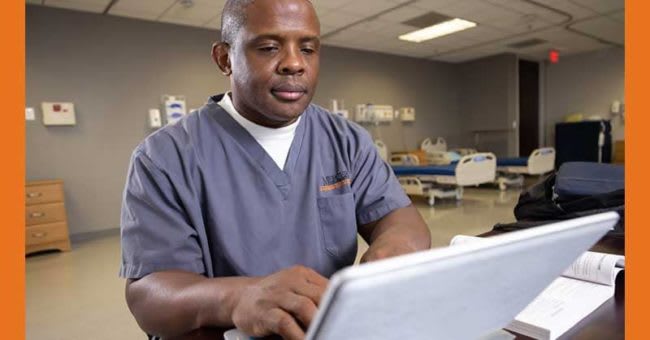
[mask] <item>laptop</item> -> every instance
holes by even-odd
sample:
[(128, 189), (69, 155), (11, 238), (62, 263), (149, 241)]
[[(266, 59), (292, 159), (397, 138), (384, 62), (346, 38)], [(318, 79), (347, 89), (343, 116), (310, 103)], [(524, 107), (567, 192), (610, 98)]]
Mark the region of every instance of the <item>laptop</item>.
[[(484, 339), (506, 326), (545, 288), (578, 258), (611, 229), (618, 220), (618, 214), (611, 212), (556, 223), (488, 238), (486, 242), (462, 244), (415, 253), (343, 269), (332, 276), (316, 316), (306, 334), (306, 340), (369, 339), (403, 339), (407, 340), (452, 339)], [(234, 330), (226, 333), (225, 339), (251, 339)]]

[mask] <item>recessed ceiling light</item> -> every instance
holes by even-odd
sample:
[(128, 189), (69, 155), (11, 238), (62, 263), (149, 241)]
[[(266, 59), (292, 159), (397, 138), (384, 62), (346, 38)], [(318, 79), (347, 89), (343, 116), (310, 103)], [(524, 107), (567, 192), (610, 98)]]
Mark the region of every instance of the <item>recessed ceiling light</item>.
[(418, 43), (424, 41), (440, 37), (457, 32), (477, 26), (477, 23), (457, 18), (449, 20), (399, 36), (399, 40), (403, 40)]

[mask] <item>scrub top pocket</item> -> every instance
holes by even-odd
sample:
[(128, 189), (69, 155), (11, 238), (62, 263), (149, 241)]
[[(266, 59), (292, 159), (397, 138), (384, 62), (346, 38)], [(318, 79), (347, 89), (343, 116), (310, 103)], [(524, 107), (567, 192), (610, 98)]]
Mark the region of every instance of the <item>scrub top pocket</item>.
[(328, 253), (346, 265), (353, 263), (356, 256), (357, 248), (357, 228), (354, 197), (352, 193), (318, 198), (317, 202), (320, 216), (320, 225), (323, 236), (323, 243), (325, 248)]

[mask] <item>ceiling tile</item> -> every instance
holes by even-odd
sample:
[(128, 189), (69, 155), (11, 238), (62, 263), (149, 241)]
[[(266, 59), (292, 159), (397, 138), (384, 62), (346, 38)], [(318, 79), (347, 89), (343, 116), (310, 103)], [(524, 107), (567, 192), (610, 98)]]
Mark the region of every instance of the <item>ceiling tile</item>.
[(46, 0), (44, 5), (48, 6), (75, 10), (92, 12), (99, 13), (103, 12), (106, 8), (110, 2), (110, 0)]
[(333, 31), (336, 28), (333, 26), (325, 25), (321, 23), (320, 28), (321, 32), (321, 36)]
[(574, 20), (580, 19), (591, 16), (595, 14), (593, 10), (571, 1), (563, 0), (537, 0), (537, 2), (555, 9), (572, 15)]
[(359, 19), (373, 15), (394, 7), (398, 6), (400, 5), (388, 0), (355, 0), (346, 5), (343, 6), (337, 9), (350, 13), (357, 15)]
[(558, 23), (567, 22), (572, 19), (570, 13), (562, 13), (562, 11), (554, 10), (553, 6), (537, 5), (533, 3), (520, 1), (504, 0), (486, 0), (485, 3), (497, 8), (501, 8), (502, 10), (507, 11), (522, 17), (533, 17), (537, 19), (551, 23)]
[[(495, 4), (482, 0), (481, 2), (467, 1), (452, 4), (448, 6), (441, 8), (438, 12), (452, 17), (456, 17), (476, 22), (480, 25), (501, 31), (515, 33), (550, 25), (540, 15), (534, 14), (523, 14), (499, 4)], [(508, 1), (514, 2), (513, 0)]]
[(495, 6), (491, 4), (485, 0), (481, 1), (460, 1), (451, 3), (438, 9), (437, 12), (453, 17), (470, 20), (478, 13), (499, 13), (504, 12), (502, 8)]
[(204, 27), (212, 29), (219, 30), (221, 29), (221, 14), (219, 14), (212, 18), (206, 25), (205, 23)]
[(380, 51), (385, 51), (390, 49), (385, 43), (384, 39), (380, 37), (374, 36), (364, 36), (366, 37), (361, 36), (359, 40), (354, 42), (360, 47), (365, 47), (363, 48), (368, 49)]
[(615, 42), (620, 44), (624, 44), (625, 38), (625, 27), (623, 22), (613, 20), (606, 17), (601, 17), (590, 20), (580, 22), (571, 26), (572, 28), (579, 31), (602, 38), (609, 41)]
[(528, 31), (547, 28), (554, 25), (543, 20), (539, 17), (535, 15), (504, 15), (503, 17), (481, 24), (494, 29), (511, 33), (522, 33)]
[(361, 18), (357, 15), (352, 14), (338, 11), (333, 11), (320, 17), (321, 24), (338, 28), (352, 23), (360, 20)]
[(605, 13), (622, 9), (626, 6), (624, 0), (572, 0), (572, 2), (592, 10), (599, 13)]
[[(420, 0), (413, 4), (413, 5), (417, 7), (422, 9), (438, 11), (442, 8), (458, 3), (465, 2), (475, 2), (471, 0)], [(478, 0), (481, 1), (483, 0)]]
[(503, 9), (496, 6), (483, 5), (486, 6), (481, 10), (475, 11), (471, 11), (461, 15), (461, 18), (474, 22), (480, 25), (490, 24), (491, 22), (500, 20), (506, 17), (512, 17), (517, 15), (507, 11)]
[(608, 16), (612, 19), (621, 22), (625, 22), (625, 11), (623, 10), (610, 15)]
[(556, 27), (551, 29), (538, 32), (533, 35), (526, 37), (522, 37), (521, 40), (532, 38), (537, 38), (553, 42), (553, 43), (567, 45), (575, 44), (579, 44), (587, 40), (593, 40), (591, 39), (571, 32), (567, 30), (563, 27)]
[(413, 6), (405, 6), (395, 10), (382, 15), (378, 19), (388, 22), (395, 23), (401, 23), (424, 14), (428, 12), (428, 10)]
[(195, 26), (202, 26), (212, 20), (216, 15), (220, 14), (226, 1), (224, 0), (194, 0), (194, 5), (190, 7), (186, 7), (179, 2), (176, 3), (165, 12), (159, 19), (161, 22), (183, 23)]
[(109, 13), (113, 15), (123, 16), (148, 20), (155, 20), (158, 18), (176, 2), (176, 0), (120, 0), (112, 7)]
[(315, 5), (314, 6), (314, 7), (316, 11), (317, 15), (319, 18), (324, 15), (332, 11), (332, 9), (326, 8), (320, 8)]
[(347, 29), (363, 32), (376, 32), (383, 29), (383, 28), (392, 24), (389, 22), (387, 22), (377, 19), (373, 20), (371, 20), (360, 23), (349, 28)]
[(318, 10), (330, 9), (336, 9), (348, 4), (354, 2), (354, 0), (312, 0), (312, 3), (314, 7)]

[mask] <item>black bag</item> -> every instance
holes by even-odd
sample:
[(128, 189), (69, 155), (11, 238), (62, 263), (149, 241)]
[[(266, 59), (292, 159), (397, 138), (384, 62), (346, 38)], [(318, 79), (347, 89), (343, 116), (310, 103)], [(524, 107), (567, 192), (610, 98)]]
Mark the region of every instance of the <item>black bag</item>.
[[(611, 211), (617, 212), (621, 218), (612, 231), (607, 234), (613, 237), (624, 237), (624, 188), (617, 189), (612, 191), (590, 195), (565, 194), (561, 196), (557, 194), (556, 181), (560, 175), (564, 186), (570, 183), (565, 175), (572, 172), (561, 169), (557, 172), (550, 175), (521, 194), (514, 211), (517, 222), (508, 224), (496, 224), (493, 230), (509, 231), (528, 228), (559, 221)], [(611, 176), (611, 165), (607, 165), (608, 169), (597, 163), (591, 163), (589, 167), (596, 171), (583, 171), (579, 179), (584, 180), (586, 175), (597, 187), (603, 169), (609, 172), (607, 176)], [(562, 166), (569, 165), (568, 170), (576, 169), (569, 162)], [(617, 181), (624, 182), (621, 178), (613, 178)], [(584, 163), (578, 167), (585, 168)], [(580, 188), (584, 190), (584, 182)], [(611, 182), (609, 177), (606, 181)]]

